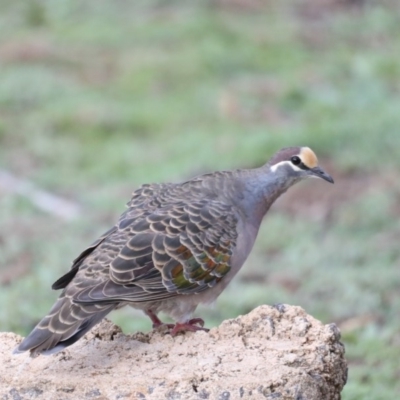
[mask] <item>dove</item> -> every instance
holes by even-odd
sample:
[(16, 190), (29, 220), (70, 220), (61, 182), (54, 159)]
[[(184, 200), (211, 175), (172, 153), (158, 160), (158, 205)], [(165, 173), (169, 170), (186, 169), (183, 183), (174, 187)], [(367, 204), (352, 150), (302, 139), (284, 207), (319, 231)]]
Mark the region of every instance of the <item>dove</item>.
[(215, 172), (202, 175), (181, 183), (146, 184), (134, 191), (125, 211), (114, 226), (97, 239), (74, 260), (70, 270), (53, 284), (52, 288), (62, 292), (50, 311), (18, 346), (13, 353), (29, 352), (32, 357), (52, 354), (62, 350), (74, 343), (113, 310), (128, 305), (140, 310), (150, 317), (154, 328), (164, 325), (157, 315), (162, 311), (174, 320), (175, 324), (166, 324), (172, 335), (187, 331), (206, 330), (202, 318), (192, 318), (198, 304), (214, 302), (242, 267), (254, 244), (263, 218), (276, 199), (296, 183), (310, 177), (317, 178), (333, 183), (333, 178), (319, 166), (317, 156), (309, 147), (289, 147), (280, 150), (263, 166), (257, 168)]

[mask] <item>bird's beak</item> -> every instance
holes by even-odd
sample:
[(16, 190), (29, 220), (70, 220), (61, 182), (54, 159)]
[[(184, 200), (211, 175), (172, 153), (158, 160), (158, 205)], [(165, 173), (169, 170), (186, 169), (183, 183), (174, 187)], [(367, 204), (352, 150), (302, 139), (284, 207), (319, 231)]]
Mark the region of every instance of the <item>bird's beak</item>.
[(311, 176), (318, 177), (323, 179), (333, 184), (334, 182), (333, 178), (328, 174), (321, 168), (318, 166), (310, 169)]

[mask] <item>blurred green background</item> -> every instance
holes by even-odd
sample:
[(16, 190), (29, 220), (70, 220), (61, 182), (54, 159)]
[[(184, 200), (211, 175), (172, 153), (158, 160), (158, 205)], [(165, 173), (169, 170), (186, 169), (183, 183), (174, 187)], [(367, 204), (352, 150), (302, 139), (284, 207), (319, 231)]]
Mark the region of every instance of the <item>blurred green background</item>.
[[(211, 170), (262, 165), (281, 146), (308, 145), (316, 151), (324, 168), (335, 177), (335, 186), (313, 180), (296, 186), (274, 205), (264, 222), (255, 248), (243, 270), (212, 308), (198, 310), (210, 327), (262, 304), (287, 303), (301, 306), (325, 323), (336, 322), (341, 329), (349, 363), (349, 380), (343, 392), (343, 400), (384, 400), (400, 398), (400, 179), (400, 3), (396, 1), (328, 0), (280, 1), (244, 0), (162, 1), (50, 0), (22, 2), (0, 0), (0, 314), (1, 330), (26, 334), (48, 310), (57, 295), (49, 288), (81, 250), (116, 221), (132, 191), (144, 182), (177, 181)], [(112, 314), (112, 319), (129, 331), (150, 329), (149, 321), (133, 310), (126, 309)], [(74, 207), (69, 214), (64, 206), (54, 205), (47, 193), (69, 201)]]

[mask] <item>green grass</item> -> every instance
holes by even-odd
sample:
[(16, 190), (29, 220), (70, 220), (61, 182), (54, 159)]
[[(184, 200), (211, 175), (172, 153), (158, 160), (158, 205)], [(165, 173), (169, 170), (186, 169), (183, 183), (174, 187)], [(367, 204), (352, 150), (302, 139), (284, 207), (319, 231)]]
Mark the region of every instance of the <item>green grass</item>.
[[(349, 381), (343, 393), (344, 400), (394, 399), (400, 396), (400, 338), (399, 209), (400, 187), (397, 176), (400, 165), (400, 83), (400, 8), (396, 2), (364, 1), (360, 7), (346, 2), (301, 1), (254, 3), (207, 1), (104, 1), (33, 1), (25, 4), (2, 0), (0, 8), (0, 167), (83, 206), (83, 219), (66, 223), (40, 211), (28, 199), (0, 190), (0, 254), (1, 302), (0, 321), (2, 330), (11, 330), (24, 334), (45, 314), (57, 295), (48, 288), (69, 267), (71, 259), (115, 221), (133, 189), (144, 182), (177, 181), (205, 171), (261, 165), (279, 147), (301, 144), (311, 145), (336, 178), (334, 189), (312, 181), (297, 188), (290, 207), (283, 201), (273, 207), (262, 228), (256, 247), (242, 272), (212, 308), (198, 310), (212, 326), (262, 304), (282, 302), (300, 305), (325, 323), (337, 322), (342, 328), (350, 368)], [(149, 322), (133, 311), (123, 310), (112, 317), (127, 330), (150, 329)]]

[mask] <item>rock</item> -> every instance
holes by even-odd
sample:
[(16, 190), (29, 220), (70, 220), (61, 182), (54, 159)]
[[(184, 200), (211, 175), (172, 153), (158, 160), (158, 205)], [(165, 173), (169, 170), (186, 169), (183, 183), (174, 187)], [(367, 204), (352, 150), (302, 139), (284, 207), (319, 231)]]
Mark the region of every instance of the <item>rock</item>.
[(16, 356), (11, 354), (12, 350), (22, 339), (13, 333), (0, 333), (0, 400), (33, 399), (50, 399), (54, 400), (87, 399), (103, 400), (108, 399), (223, 400), (249, 399), (308, 400), (327, 400), (340, 399), (340, 393), (346, 381), (347, 365), (344, 356), (344, 346), (339, 342), (340, 334), (335, 324), (323, 325), (299, 307), (280, 305), (276, 307), (262, 306), (245, 315), (225, 322), (208, 332), (185, 333), (174, 338), (160, 331), (155, 331), (145, 334), (126, 335), (109, 321), (105, 320), (78, 342), (63, 352), (50, 356), (42, 356), (32, 359), (26, 354)]

